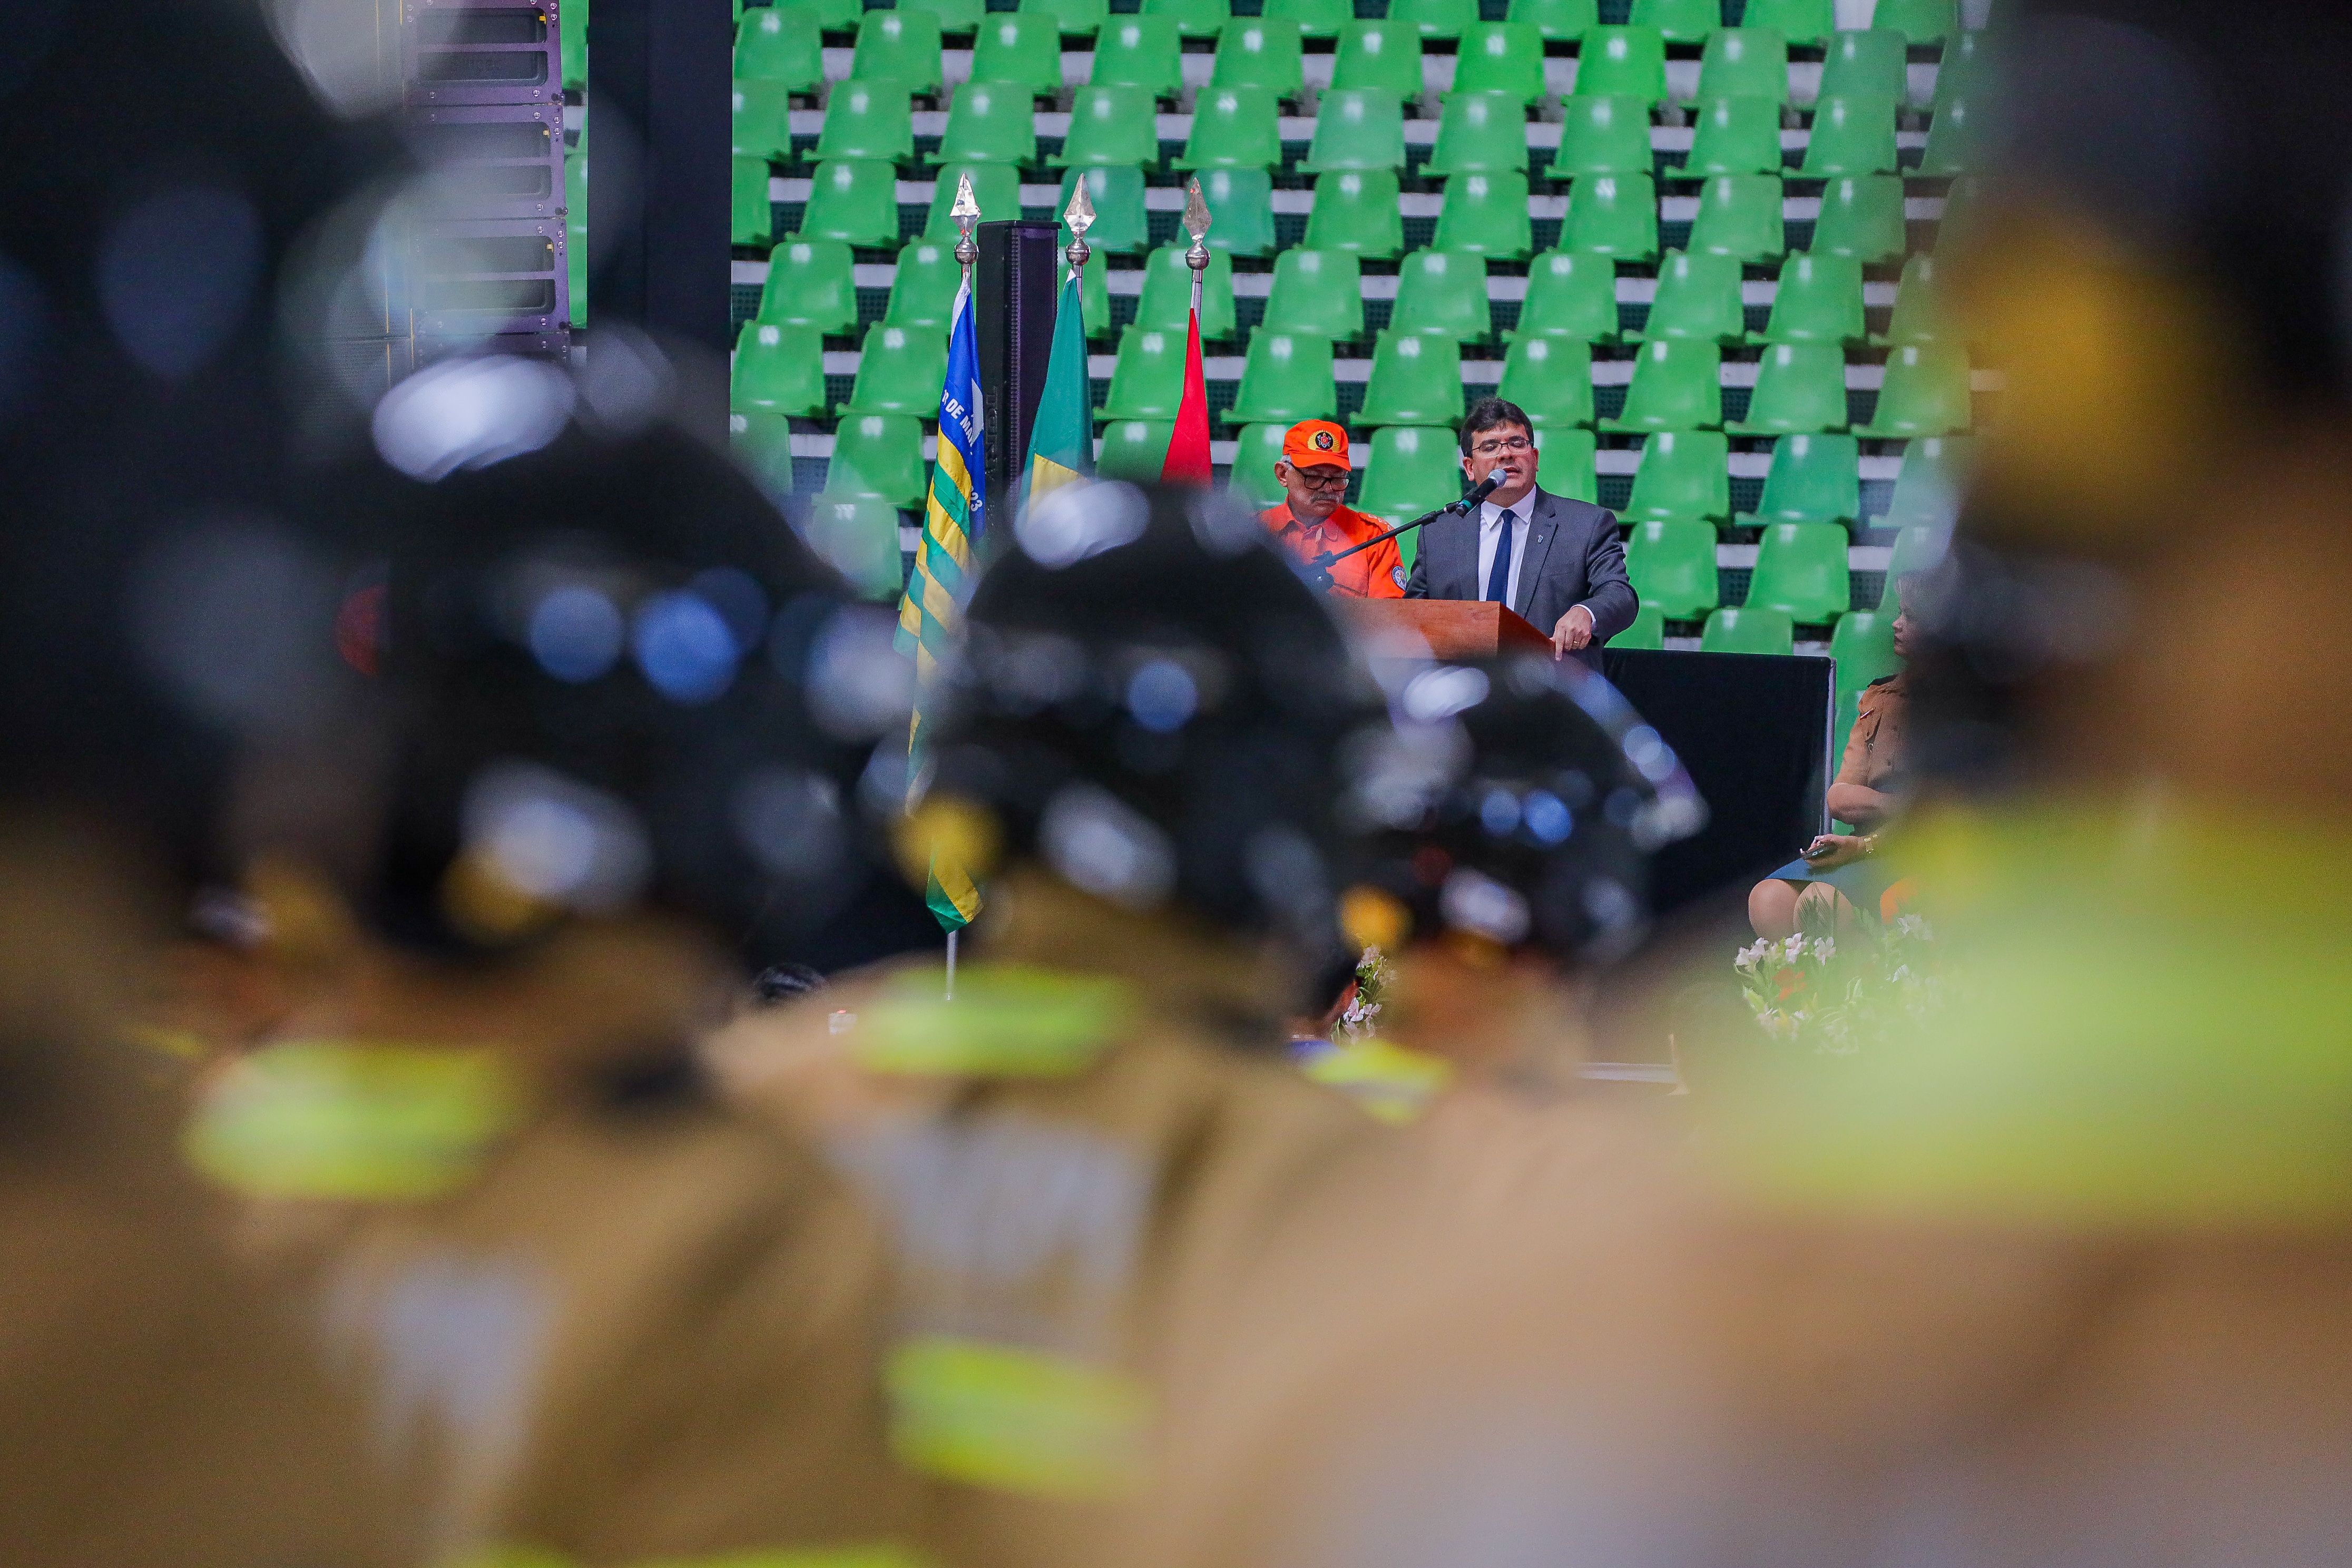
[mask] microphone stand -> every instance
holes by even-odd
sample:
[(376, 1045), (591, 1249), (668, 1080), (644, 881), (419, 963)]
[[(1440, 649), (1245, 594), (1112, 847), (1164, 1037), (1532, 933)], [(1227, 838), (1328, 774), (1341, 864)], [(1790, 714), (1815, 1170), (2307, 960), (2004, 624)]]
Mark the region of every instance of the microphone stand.
[(1328, 592), (1332, 584), (1331, 567), (1343, 559), (1448, 516), (1466, 515), (1477, 507), (1500, 484), (1491, 477), (1484, 480), (1459, 500), (1343, 550), (1321, 552), (1305, 564), (1303, 569), (1311, 586), (1318, 592)]

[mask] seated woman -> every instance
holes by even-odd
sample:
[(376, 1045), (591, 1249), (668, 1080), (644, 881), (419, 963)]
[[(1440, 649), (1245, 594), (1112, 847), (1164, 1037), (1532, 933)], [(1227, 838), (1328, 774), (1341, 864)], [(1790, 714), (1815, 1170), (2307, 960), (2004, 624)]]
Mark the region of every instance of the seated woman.
[[(1773, 872), (1749, 892), (1748, 914), (1757, 935), (1769, 939), (1786, 938), (1802, 926), (1848, 928), (1860, 910), (1879, 911), (1881, 896), (1894, 879), (1876, 858), (1877, 832), (1898, 812), (1907, 785), (1903, 746), (1907, 694), (1905, 675), (1899, 672), (1871, 682), (1862, 693), (1839, 773), (1826, 793), (1829, 815), (1863, 830), (1860, 834), (1822, 834), (1799, 858)], [(1894, 584), (1898, 610), (1892, 627), (1893, 651), (1898, 659), (1908, 658), (1910, 575)]]

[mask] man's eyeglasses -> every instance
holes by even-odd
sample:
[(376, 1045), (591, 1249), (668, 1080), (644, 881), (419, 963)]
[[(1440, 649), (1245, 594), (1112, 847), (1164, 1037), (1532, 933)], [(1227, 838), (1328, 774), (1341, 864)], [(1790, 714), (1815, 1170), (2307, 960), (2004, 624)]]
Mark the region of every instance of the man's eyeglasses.
[(1349, 470), (1318, 466), (1315, 468), (1294, 468), (1293, 472), (1301, 487), (1317, 493), (1344, 493), (1351, 477)]
[(1532, 449), (1532, 443), (1528, 438), (1522, 437), (1483, 441), (1475, 443), (1471, 449), (1473, 455), (1483, 458), (1507, 454), (1523, 454)]

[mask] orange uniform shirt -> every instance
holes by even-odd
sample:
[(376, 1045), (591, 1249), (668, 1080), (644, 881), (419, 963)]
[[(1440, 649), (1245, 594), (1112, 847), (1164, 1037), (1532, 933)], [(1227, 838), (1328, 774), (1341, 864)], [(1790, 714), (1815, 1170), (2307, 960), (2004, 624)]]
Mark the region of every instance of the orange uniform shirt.
[[(1341, 505), (1320, 525), (1294, 521), (1286, 502), (1264, 511), (1260, 516), (1282, 547), (1295, 558), (1305, 563), (1324, 552), (1345, 549), (1386, 531), (1386, 523)], [(1390, 540), (1334, 563), (1330, 592), (1336, 596), (1368, 598), (1402, 598), (1406, 576), (1397, 542)]]

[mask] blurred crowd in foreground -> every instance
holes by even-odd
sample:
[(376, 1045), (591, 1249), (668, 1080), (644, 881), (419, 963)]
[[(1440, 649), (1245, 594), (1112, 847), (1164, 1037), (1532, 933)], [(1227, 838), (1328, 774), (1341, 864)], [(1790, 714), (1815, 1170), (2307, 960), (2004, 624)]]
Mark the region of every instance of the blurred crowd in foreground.
[[(0, 1562), (66, 1566), (984, 1564), (2336, 1563), (2352, 1535), (2352, 300), (2344, 286), (2352, 22), (2339, 7), (2031, 6), (2009, 23), (2005, 171), (1954, 266), (1957, 318), (2008, 382), (1951, 556), (1907, 591), (1906, 798), (1881, 851), (1916, 889), (1909, 914), (1731, 953), (1722, 927), (1650, 932), (1643, 868), (1706, 811), (1659, 738), (1581, 666), (1365, 659), (1244, 514), (1210, 493), (1076, 486), (999, 520), (908, 774), (912, 678), (887, 609), (861, 604), (723, 460), (662, 422), (651, 353), (615, 336), (603, 374), (510, 360), (451, 361), (364, 407), (303, 352), (387, 178), (369, 132), (320, 116), (252, 19), (226, 3), (156, 6), (126, 52), (112, 14), (52, 0), (14, 21), (0, 69)], [(1586, 1090), (1601, 976), (1634, 957), (1675, 1032), (1688, 1094), (1610, 1100)], [(881, 952), (947, 862), (986, 890), (959, 973)], [(1886, 943), (1874, 1005), (1826, 947)], [(152, 135), (135, 166), (109, 136), (130, 103)]]

